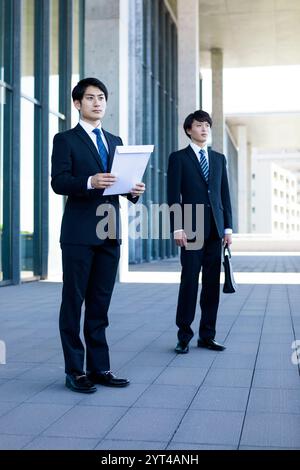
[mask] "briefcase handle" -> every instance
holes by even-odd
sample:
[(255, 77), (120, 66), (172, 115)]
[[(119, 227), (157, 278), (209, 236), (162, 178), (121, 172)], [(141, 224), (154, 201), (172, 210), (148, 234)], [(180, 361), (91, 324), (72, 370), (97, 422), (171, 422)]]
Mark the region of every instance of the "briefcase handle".
[[(224, 246), (223, 253), (225, 258), (225, 256), (228, 256), (230, 260), (231, 256), (231, 251), (228, 244), (226, 243)], [(227, 254), (226, 252), (227, 250)]]

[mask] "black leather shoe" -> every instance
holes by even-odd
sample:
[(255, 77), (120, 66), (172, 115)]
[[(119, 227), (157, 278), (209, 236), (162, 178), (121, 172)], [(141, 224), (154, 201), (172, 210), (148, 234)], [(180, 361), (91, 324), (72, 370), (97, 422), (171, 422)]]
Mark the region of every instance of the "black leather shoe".
[(86, 375), (82, 375), (68, 374), (66, 376), (66, 380), (65, 384), (67, 388), (71, 389), (73, 391), (81, 393), (93, 393), (97, 391), (97, 389), (94, 384), (90, 381)]
[(98, 384), (111, 387), (124, 387), (129, 385), (130, 383), (131, 382), (127, 379), (117, 378), (112, 372), (108, 371), (103, 373), (97, 372), (88, 374), (88, 378), (95, 384)]
[(175, 348), (175, 352), (179, 354), (185, 354), (189, 352), (189, 345), (182, 341), (178, 341), (178, 342)]
[(199, 337), (197, 344), (198, 347), (206, 348), (212, 350), (218, 351), (222, 351), (226, 349), (226, 347), (219, 343), (218, 343), (213, 339), (200, 339)]

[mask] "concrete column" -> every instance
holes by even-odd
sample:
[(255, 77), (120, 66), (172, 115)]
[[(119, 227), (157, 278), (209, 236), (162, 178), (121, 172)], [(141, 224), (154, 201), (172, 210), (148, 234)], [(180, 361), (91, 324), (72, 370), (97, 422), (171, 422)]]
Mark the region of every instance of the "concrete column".
[[(124, 144), (128, 144), (129, 134), (129, 20), (129, 3), (133, 0), (85, 0), (85, 77), (92, 76), (99, 78), (108, 87), (108, 101), (106, 114), (103, 120), (103, 127), (114, 134), (122, 136)], [(119, 278), (122, 282), (128, 271), (129, 250), (128, 237), (128, 204), (127, 199), (120, 197), (122, 234), (121, 257), (119, 267)]]
[(215, 48), (211, 50), (212, 85), (212, 118), (213, 122), (212, 133), (212, 145), (213, 149), (219, 152), (224, 153), (224, 141), (225, 123), (223, 105), (223, 53), (222, 49)]
[(248, 233), (248, 201), (249, 197), (248, 176), (248, 156), (247, 135), (247, 131), (246, 126), (238, 126), (238, 233)]
[(129, 47), (128, 32), (128, 4), (129, 0), (85, 0), (85, 77), (93, 76), (98, 78), (105, 83), (109, 91), (107, 112), (103, 121), (103, 127), (108, 129), (111, 132), (121, 136), (125, 144), (128, 140), (128, 51)]
[(183, 123), (187, 115), (199, 108), (199, 91), (200, 87), (199, 66), (199, 2), (194, 0), (178, 0), (177, 5), (178, 33), (178, 134), (179, 148), (185, 146), (189, 140), (185, 135), (183, 128)]

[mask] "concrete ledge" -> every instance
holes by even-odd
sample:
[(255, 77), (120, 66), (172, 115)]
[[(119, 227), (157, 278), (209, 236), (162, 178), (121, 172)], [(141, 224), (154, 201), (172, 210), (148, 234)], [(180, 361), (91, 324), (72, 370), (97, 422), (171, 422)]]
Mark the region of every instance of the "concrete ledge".
[(233, 240), (232, 251), (235, 252), (300, 252), (300, 238), (285, 236), (281, 238), (273, 236), (270, 234), (233, 234)]

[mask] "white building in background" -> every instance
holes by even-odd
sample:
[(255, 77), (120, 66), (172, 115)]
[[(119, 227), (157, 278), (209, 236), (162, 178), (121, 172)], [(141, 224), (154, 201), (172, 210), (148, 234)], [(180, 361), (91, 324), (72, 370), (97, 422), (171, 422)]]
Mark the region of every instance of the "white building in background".
[(297, 174), (290, 171), (270, 161), (255, 158), (253, 162), (252, 183), (251, 227), (253, 233), (271, 233), (275, 235), (283, 235), (300, 236), (300, 205), (297, 194), (298, 188)]

